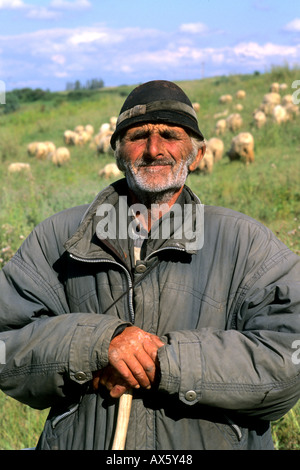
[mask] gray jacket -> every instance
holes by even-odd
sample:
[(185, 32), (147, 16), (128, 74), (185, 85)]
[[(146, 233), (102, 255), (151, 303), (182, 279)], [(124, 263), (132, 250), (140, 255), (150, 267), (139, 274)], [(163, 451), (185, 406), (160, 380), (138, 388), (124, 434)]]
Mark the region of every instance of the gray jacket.
[[(38, 444), (37, 449), (110, 449), (113, 439), (118, 400), (112, 399), (104, 387), (95, 394), (91, 387), (92, 372), (108, 365), (108, 347), (111, 339), (121, 327), (132, 324), (161, 337), (165, 344), (159, 351), (160, 375), (158, 382), (151, 390), (139, 390), (134, 396), (128, 431), (126, 448), (138, 450), (247, 449), (269, 449), (273, 447), (270, 430), (270, 421), (282, 417), (299, 399), (299, 366), (294, 345), (300, 334), (300, 259), (284, 245), (264, 226), (245, 215), (223, 208), (206, 206), (204, 218), (204, 246), (197, 250), (187, 250), (184, 238), (149, 239), (143, 243), (143, 267), (138, 269), (132, 264), (132, 242), (128, 239), (100, 240), (97, 234), (100, 204), (109, 203), (117, 206), (119, 196), (126, 194), (126, 183), (122, 180), (102, 191), (90, 206), (80, 206), (58, 213), (38, 225), (0, 274), (1, 303), (0, 312), (0, 340), (5, 343), (6, 363), (0, 365), (0, 387), (4, 392), (20, 401), (38, 409), (51, 408), (44, 430)], [(200, 204), (195, 195), (186, 186), (180, 199), (182, 204)]]

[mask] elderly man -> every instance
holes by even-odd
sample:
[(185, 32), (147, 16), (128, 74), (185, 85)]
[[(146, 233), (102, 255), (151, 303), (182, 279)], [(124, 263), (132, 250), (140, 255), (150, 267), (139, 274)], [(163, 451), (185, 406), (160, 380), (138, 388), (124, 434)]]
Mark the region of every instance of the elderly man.
[(300, 330), (299, 258), (278, 240), (269, 230), (253, 219), (228, 209), (204, 206), (185, 184), (188, 173), (197, 167), (205, 151), (205, 143), (190, 101), (177, 85), (165, 81), (153, 81), (137, 87), (128, 97), (123, 105), (111, 143), (125, 178), (105, 188), (89, 206), (76, 207), (50, 217), (35, 229), (1, 273), (0, 339), (5, 346), (6, 362), (0, 366), (0, 386), (3, 391), (22, 402), (39, 409), (52, 407), (37, 449), (110, 449), (114, 435), (119, 399), (128, 389), (134, 390), (126, 443), (127, 450), (272, 449), (270, 421), (283, 416), (299, 399), (299, 364), (296, 348)]

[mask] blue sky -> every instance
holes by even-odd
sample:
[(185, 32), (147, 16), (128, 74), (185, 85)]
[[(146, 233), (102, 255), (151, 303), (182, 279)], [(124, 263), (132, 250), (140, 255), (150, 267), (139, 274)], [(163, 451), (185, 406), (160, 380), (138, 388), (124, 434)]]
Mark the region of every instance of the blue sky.
[(272, 65), (300, 65), (300, 5), (298, 0), (114, 0), (107, 1), (79, 0), (0, 0), (0, 80), (4, 81), (7, 89), (27, 87), (55, 90), (64, 90), (67, 82), (73, 82), (78, 79), (83, 84), (92, 78), (103, 79), (105, 86), (115, 86), (123, 84), (134, 84), (154, 79), (188, 80), (211, 76), (269, 71)]

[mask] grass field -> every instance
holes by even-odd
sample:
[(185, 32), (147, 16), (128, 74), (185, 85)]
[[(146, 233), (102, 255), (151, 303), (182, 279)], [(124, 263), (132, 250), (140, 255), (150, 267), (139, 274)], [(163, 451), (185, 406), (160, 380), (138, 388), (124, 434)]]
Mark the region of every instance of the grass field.
[[(114, 160), (110, 155), (99, 156), (88, 146), (71, 148), (71, 161), (65, 166), (57, 168), (49, 161), (38, 161), (27, 155), (27, 143), (34, 141), (53, 141), (57, 147), (64, 145), (63, 134), (66, 129), (72, 129), (78, 124), (92, 124), (97, 131), (102, 124), (118, 114), (125, 97), (133, 87), (123, 86), (110, 89), (106, 88), (90, 93), (83, 93), (78, 97), (61, 92), (33, 102), (21, 102), (19, 109), (9, 114), (0, 113), (0, 268), (7, 262), (36, 224), (52, 214), (68, 207), (92, 201), (96, 194), (110, 182), (99, 177), (98, 172), (104, 164)], [(300, 255), (300, 135), (299, 130), (300, 116), (281, 125), (275, 124), (270, 118), (263, 129), (256, 129), (253, 123), (253, 111), (260, 105), (272, 82), (286, 83), (288, 87), (281, 95), (293, 93), (292, 82), (300, 79), (300, 70), (278, 67), (265, 74), (218, 77), (179, 83), (193, 102), (199, 102), (201, 106), (198, 116), (200, 128), (207, 139), (214, 136), (215, 114), (228, 110), (228, 114), (235, 111), (235, 104), (242, 103), (243, 110), (239, 111), (243, 119), (242, 131), (251, 131), (255, 140), (255, 163), (245, 166), (239, 162), (230, 162), (226, 155), (215, 166), (211, 175), (193, 174), (189, 176), (188, 183), (204, 204), (225, 206), (245, 213), (259, 220), (273, 230), (288, 247)], [(29, 408), (0, 393), (0, 449), (17, 449), (35, 446), (48, 410), (40, 412)], [(283, 419), (272, 424), (274, 441), (277, 449), (300, 449), (300, 435), (299, 430), (300, 408), (299, 403)], [(8, 174), (8, 165), (12, 162), (30, 163), (31, 174)], [(219, 96), (228, 93), (234, 97), (232, 103), (225, 105), (219, 103)], [(234, 134), (227, 130), (222, 139), (227, 151)], [(239, 101), (234, 96), (239, 88), (247, 92), (245, 100)]]

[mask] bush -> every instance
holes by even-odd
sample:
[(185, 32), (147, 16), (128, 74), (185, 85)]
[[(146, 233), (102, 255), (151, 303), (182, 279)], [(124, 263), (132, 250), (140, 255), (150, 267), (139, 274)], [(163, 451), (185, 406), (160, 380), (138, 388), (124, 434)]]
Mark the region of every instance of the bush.
[(19, 109), (20, 105), (18, 97), (14, 92), (8, 92), (6, 96), (6, 104), (4, 105), (3, 112), (6, 114), (13, 112)]

